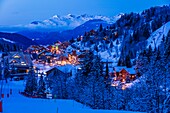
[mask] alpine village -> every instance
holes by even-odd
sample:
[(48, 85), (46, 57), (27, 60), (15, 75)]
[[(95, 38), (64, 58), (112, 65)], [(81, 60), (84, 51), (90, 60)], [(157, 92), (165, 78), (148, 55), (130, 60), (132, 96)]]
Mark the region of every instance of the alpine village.
[[(135, 111), (139, 112), (158, 113), (170, 113), (170, 6), (168, 5), (162, 6), (152, 7), (140, 13), (136, 13), (120, 14), (116, 21), (111, 24), (106, 24), (102, 22), (95, 27), (91, 27), (85, 30), (79, 31), (81, 27), (75, 31), (69, 31), (67, 35), (57, 35), (57, 33), (47, 34), (42, 35), (47, 38), (36, 38), (39, 36), (33, 36), (28, 38), (22, 33), (8, 33), (0, 32), (0, 77), (1, 83), (5, 84), (13, 81), (18, 82), (25, 81), (24, 90), (18, 90), (19, 94), (28, 98), (45, 99), (70, 99), (80, 103), (93, 109), (116, 110)], [(3, 85), (1, 85), (1, 99), (5, 98), (6, 94), (3, 91)], [(102, 21), (97, 19), (95, 20), (88, 20), (92, 24)], [(13, 89), (11, 89), (6, 95), (9, 99), (12, 94)], [(31, 23), (35, 24), (36, 22)]]

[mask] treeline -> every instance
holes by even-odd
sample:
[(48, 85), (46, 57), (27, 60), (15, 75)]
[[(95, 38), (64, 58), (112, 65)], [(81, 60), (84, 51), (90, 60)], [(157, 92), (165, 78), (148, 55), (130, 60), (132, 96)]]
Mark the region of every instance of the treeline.
[(15, 51), (19, 51), (22, 47), (16, 44), (6, 43), (3, 41), (1, 42), (0, 40), (0, 51), (4, 52)]

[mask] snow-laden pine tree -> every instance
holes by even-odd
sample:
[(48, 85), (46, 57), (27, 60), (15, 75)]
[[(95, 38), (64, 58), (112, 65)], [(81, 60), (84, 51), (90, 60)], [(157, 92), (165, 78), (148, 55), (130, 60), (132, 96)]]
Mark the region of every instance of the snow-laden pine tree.
[(25, 91), (27, 93), (30, 95), (32, 95), (37, 92), (37, 79), (36, 79), (34, 70), (32, 66), (31, 66), (29, 70), (29, 71), (26, 82)]
[(52, 89), (52, 93), (57, 96), (55, 97), (61, 99), (66, 99), (67, 97), (67, 85), (66, 81), (67, 83), (68, 74), (63, 72), (56, 68), (54, 71), (54, 74), (49, 76), (48, 79), (49, 79), (49, 83), (51, 84)]
[(38, 83), (38, 87), (37, 92), (39, 95), (43, 95), (45, 92), (46, 88), (44, 80), (42, 75), (41, 74), (40, 79)]
[(91, 71), (91, 72), (88, 78), (89, 87), (91, 91), (91, 93), (90, 93), (92, 97), (93, 108), (98, 109), (104, 108), (105, 106), (105, 95), (104, 91), (105, 92), (104, 90), (106, 85), (105, 86), (104, 79), (105, 81), (103, 71), (103, 65), (101, 61), (101, 58), (99, 56), (95, 55), (94, 59), (92, 61), (92, 66), (93, 64)]

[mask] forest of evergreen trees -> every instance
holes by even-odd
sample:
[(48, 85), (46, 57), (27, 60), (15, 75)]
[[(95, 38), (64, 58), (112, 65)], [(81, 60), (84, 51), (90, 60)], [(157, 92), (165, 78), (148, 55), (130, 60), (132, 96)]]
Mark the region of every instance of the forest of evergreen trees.
[(5, 52), (14, 51), (18, 51), (23, 47), (15, 44), (7, 43), (6, 43), (2, 41), (2, 43), (0, 40), (0, 51)]
[(73, 99), (95, 109), (107, 109), (126, 110), (135, 111), (150, 112), (150, 113), (154, 112), (161, 113), (161, 112), (168, 113), (170, 110), (170, 100), (169, 102), (170, 94), (169, 86), (170, 80), (170, 69), (169, 71), (170, 63), (170, 31), (168, 36), (163, 39), (161, 45), (156, 49), (152, 50), (152, 48), (150, 47), (142, 52), (138, 57), (136, 66), (139, 74), (142, 75), (138, 78), (139, 82), (136, 83), (130, 88), (123, 90), (116, 87), (111, 87), (109, 83), (108, 72), (108, 66), (104, 67), (99, 56), (94, 55), (91, 51), (87, 54), (83, 62), (74, 79), (66, 80), (65, 76), (61, 75), (55, 75), (55, 82), (52, 82), (53, 90), (53, 94), (56, 94), (56, 90), (58, 95), (63, 95), (56, 97), (61, 98)]

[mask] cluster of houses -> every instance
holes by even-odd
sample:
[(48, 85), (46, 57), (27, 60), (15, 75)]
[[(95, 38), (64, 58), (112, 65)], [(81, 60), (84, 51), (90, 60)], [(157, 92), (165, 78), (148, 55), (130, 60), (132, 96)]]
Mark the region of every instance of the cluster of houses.
[(74, 45), (70, 45), (70, 43), (69, 42), (59, 43), (61, 42), (57, 42), (53, 45), (44, 46), (38, 45), (33, 45), (29, 47), (26, 51), (26, 52), (31, 54), (32, 55), (32, 59), (36, 60), (33, 62), (36, 63), (40, 63), (45, 65), (54, 66), (63, 65), (72, 64), (76, 65), (80, 63), (78, 61), (81, 57), (85, 57), (84, 56), (82, 52), (81, 53), (75, 50), (72, 50), (67, 52), (65, 51), (66, 49), (69, 45), (74, 47)]
[(88, 50), (91, 49), (86, 47), (82, 48), (81, 48), (77, 45), (73, 43), (74, 44), (72, 44), (68, 42), (64, 42), (62, 43), (58, 41), (58, 42), (54, 43), (56, 44), (46, 46), (38, 45), (33, 45), (28, 48), (27, 48), (26, 52), (31, 54), (33, 59), (35, 60), (34, 63), (40, 63), (46, 65), (52, 66), (65, 65), (69, 64), (76, 65), (80, 64), (81, 63), (83, 58), (84, 58), (86, 53), (90, 51)]
[[(46, 76), (51, 76), (60, 74), (67, 75), (68, 75), (68, 77), (75, 74), (72, 73), (73, 68), (69, 68), (64, 71), (60, 68), (67, 65), (75, 66), (75, 67), (82, 62), (85, 55), (85, 54), (90, 50), (86, 49), (81, 50), (79, 47), (79, 49), (74, 45), (70, 45), (70, 43), (68, 42), (60, 43), (62, 42), (57, 42), (53, 45), (44, 46), (38, 45), (33, 45), (29, 47), (26, 51), (26, 53), (20, 52), (9, 52), (7, 56), (4, 57), (5, 61), (7, 61), (8, 66), (11, 77), (18, 76), (25, 76), (28, 74), (30, 67), (36, 64), (43, 64), (43, 66), (50, 66), (50, 69), (45, 72)], [(103, 60), (102, 61), (104, 65), (108, 63), (109, 67), (109, 84), (112, 86), (119, 86), (120, 83), (129, 83), (135, 80), (136, 78), (136, 72), (135, 67), (129, 68), (122, 66), (112, 67), (113, 61)], [(35, 70), (38, 74), (38, 69), (39, 68), (35, 67)], [(69, 52), (69, 47), (74, 48), (76, 49), (70, 49), (70, 51)], [(67, 48), (67, 53), (66, 51)]]

